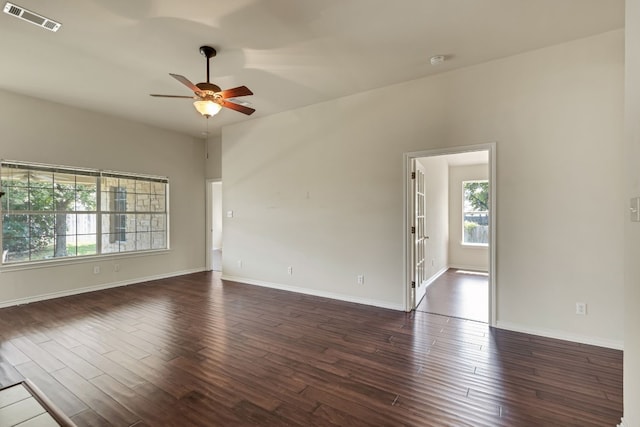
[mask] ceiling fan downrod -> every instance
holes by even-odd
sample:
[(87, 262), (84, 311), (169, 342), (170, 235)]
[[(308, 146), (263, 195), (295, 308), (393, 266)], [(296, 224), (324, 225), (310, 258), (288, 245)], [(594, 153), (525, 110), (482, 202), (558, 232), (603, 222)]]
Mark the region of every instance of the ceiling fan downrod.
[(201, 54), (207, 58), (206, 75), (206, 82), (210, 84), (210, 58), (215, 57), (217, 53), (215, 49), (213, 47), (207, 46), (201, 46), (199, 50)]

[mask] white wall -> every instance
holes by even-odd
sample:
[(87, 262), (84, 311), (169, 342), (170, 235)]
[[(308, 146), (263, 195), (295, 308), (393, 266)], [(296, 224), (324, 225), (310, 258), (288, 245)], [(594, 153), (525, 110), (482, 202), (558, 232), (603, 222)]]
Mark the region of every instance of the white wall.
[[(223, 204), (236, 215), (225, 219), (223, 270), (226, 277), (313, 293), (331, 295), (387, 307), (404, 308), (405, 298), (403, 247), (403, 153), (497, 141), (497, 317), (502, 327), (621, 347), (623, 319), (623, 221), (618, 207), (623, 203), (621, 161), (623, 88), (623, 31), (620, 30), (451, 72), (242, 123), (224, 128), (222, 142)], [(576, 300), (589, 303), (589, 315), (579, 317), (574, 314)], [(391, 108), (387, 100), (393, 99), (401, 92), (403, 108)], [(365, 274), (365, 285), (356, 284), (356, 274)], [(286, 275), (287, 266), (293, 266), (293, 276)]]
[(205, 140), (205, 179), (220, 179), (222, 174), (221, 173), (221, 136), (211, 136)]
[[(15, 271), (4, 269), (0, 274), (0, 305), (22, 302), (47, 294), (72, 293), (86, 287), (98, 287), (121, 283), (130, 283), (152, 277), (165, 276), (204, 269), (204, 199), (205, 191), (204, 180), (203, 145), (202, 141), (122, 120), (28, 97), (0, 91), (0, 158), (72, 166), (76, 166), (168, 176), (170, 180), (170, 227), (171, 250), (162, 254), (139, 256), (122, 256), (80, 261), (42, 268)], [(93, 265), (101, 266), (101, 274), (93, 275)], [(120, 272), (114, 272), (115, 261), (120, 265)]]
[(448, 267), (449, 213), (448, 170), (448, 162), (442, 155), (416, 159), (423, 165), (425, 172), (426, 232), (428, 236), (426, 253), (427, 271), (427, 281)]
[(489, 251), (488, 246), (471, 246), (462, 244), (462, 200), (463, 196), (462, 191), (462, 181), (485, 180), (489, 180), (489, 175), (488, 164), (483, 165), (476, 165), (454, 166), (449, 167), (449, 234), (450, 238), (448, 243), (449, 263), (449, 267), (485, 271), (489, 271)]
[(640, 157), (640, 76), (640, 0), (626, 0), (626, 58), (625, 107), (626, 111), (625, 132), (626, 186), (626, 199), (621, 206), (625, 220), (625, 301), (624, 305), (625, 319), (624, 383), (624, 427), (640, 426), (640, 356), (640, 289), (640, 223), (631, 223), (628, 219), (628, 198), (640, 196), (640, 170), (638, 166)]
[[(498, 326), (555, 335), (560, 329), (566, 338), (597, 337), (596, 343), (621, 347), (623, 336), (622, 290), (623, 276), (621, 249), (624, 236), (623, 219), (615, 206), (623, 203), (621, 156), (622, 142), (624, 44), (621, 30), (464, 70), (458, 71), (452, 90), (450, 137), (454, 140), (497, 140), (497, 286)], [(575, 316), (576, 301), (586, 301), (590, 313), (586, 316)]]
[(220, 182), (211, 182), (212, 222), (212, 236), (211, 249), (222, 249), (223, 221), (222, 198), (222, 186)]

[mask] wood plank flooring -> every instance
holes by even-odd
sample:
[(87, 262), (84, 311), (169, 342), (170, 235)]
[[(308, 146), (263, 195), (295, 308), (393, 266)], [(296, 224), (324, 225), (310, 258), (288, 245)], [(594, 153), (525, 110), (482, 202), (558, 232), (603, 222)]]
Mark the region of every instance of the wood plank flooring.
[(488, 277), (487, 273), (449, 269), (427, 287), (426, 294), (415, 310), (419, 311), (488, 323)]
[(406, 313), (222, 281), (215, 273), (199, 273), (0, 310), (0, 383), (6, 384), (28, 378), (79, 426), (231, 426), (236, 425), (345, 426), (615, 426), (622, 416), (622, 352), (494, 329), (482, 323), (419, 312)]

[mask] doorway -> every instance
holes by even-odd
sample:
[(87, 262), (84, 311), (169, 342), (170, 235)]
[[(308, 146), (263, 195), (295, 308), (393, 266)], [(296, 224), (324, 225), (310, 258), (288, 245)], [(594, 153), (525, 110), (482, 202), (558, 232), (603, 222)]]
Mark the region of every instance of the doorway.
[(222, 220), (223, 216), (222, 211), (222, 182), (213, 180), (207, 180), (206, 191), (206, 252), (206, 271), (222, 271)]
[(405, 153), (405, 219), (406, 311), (416, 310), (486, 322), (495, 326), (495, 204), (495, 143), (480, 145)]

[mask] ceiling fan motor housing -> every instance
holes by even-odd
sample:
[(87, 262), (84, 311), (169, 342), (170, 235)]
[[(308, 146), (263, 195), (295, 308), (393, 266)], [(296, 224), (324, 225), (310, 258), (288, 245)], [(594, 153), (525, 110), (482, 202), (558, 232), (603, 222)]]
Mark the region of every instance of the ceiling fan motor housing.
[(202, 82), (195, 85), (200, 89), (200, 92), (196, 95), (200, 96), (202, 100), (210, 100), (218, 102), (218, 98), (222, 98), (220, 94), (221, 90), (219, 86), (215, 85), (216, 84)]
[(218, 86), (214, 84), (205, 82), (200, 82), (202, 83), (197, 83), (196, 85), (201, 91), (206, 92), (204, 91), (209, 91), (214, 93), (221, 92), (221, 88)]

